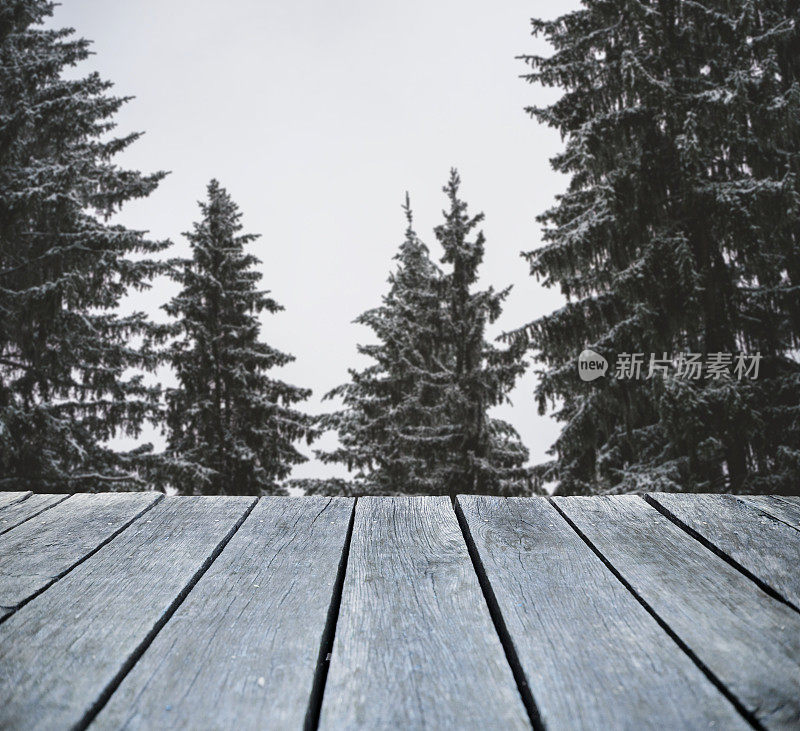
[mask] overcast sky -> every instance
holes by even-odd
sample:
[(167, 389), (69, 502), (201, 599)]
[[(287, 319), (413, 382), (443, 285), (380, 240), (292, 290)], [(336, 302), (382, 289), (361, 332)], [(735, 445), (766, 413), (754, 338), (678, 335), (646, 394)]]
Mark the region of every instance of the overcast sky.
[[(408, 0), (402, 3), (371, 0), (135, 0), (63, 0), (52, 21), (94, 41), (94, 57), (78, 69), (82, 74), (95, 69), (114, 83), (116, 94), (136, 96), (118, 115), (119, 132), (145, 131), (146, 135), (116, 160), (120, 165), (145, 171), (166, 170), (172, 172), (149, 199), (128, 204), (118, 220), (174, 242), (173, 256), (188, 253), (182, 234), (198, 217), (197, 205), (210, 178), (217, 177), (241, 208), (246, 231), (263, 234), (253, 248), (263, 263), (264, 285), (287, 310), (263, 317), (263, 339), (297, 358), (275, 375), (315, 392), (305, 408), (314, 414), (333, 407), (321, 395), (347, 379), (347, 368), (366, 365), (355, 345), (370, 341), (370, 331), (351, 322), (359, 313), (378, 304), (406, 225), (401, 208), (405, 190), (410, 192), (418, 232), (437, 258), (441, 255), (432, 233), (446, 201), (441, 191), (452, 165), (460, 169), (463, 193), (473, 212), (484, 211), (487, 242), (481, 285), (515, 286), (492, 335), (521, 325), (560, 306), (560, 293), (542, 288), (529, 274), (519, 252), (540, 246), (540, 229), (534, 217), (551, 205), (567, 181), (552, 171), (547, 160), (562, 146), (558, 134), (530, 119), (522, 108), (552, 102), (558, 92), (531, 86), (518, 77), (526, 70), (516, 54), (549, 51), (544, 41), (530, 37), (529, 17), (551, 17), (577, 6), (576, 2), (449, 0)], [(535, 379), (531, 369), (512, 394), (513, 404), (494, 411), (517, 427), (535, 463), (541, 461), (559, 430), (555, 421), (537, 414), (533, 394)], [(161, 281), (134, 305), (161, 319), (158, 307), (176, 292), (172, 284)], [(318, 463), (304, 445), (311, 462), (294, 469), (294, 477), (344, 475), (344, 470)], [(328, 448), (336, 443), (331, 434), (315, 446)], [(150, 431), (145, 437), (160, 447), (164, 439)]]

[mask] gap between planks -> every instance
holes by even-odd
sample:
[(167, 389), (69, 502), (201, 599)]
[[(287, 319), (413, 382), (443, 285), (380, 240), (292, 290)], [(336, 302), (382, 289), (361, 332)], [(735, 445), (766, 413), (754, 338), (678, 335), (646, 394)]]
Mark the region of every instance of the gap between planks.
[(121, 668), (84, 715), (73, 728), (77, 731), (84, 731), (98, 715), (127, 675), (152, 643), (158, 634), (172, 617), (193, 588), (206, 572), (230, 541), (253, 510), (258, 502), (256, 497), (225, 537), (217, 545), (211, 554), (191, 577), (179, 594), (173, 600), (166, 611), (156, 622), (150, 631), (124, 662)]
[(531, 722), (488, 609), (453, 506), (446, 496), (373, 496), (359, 501), (331, 664), (320, 720), (320, 728), (425, 727), (496, 727), (502, 719), (512, 728), (531, 728)]
[(15, 605), (4, 615), (0, 617), (0, 626), (23, 607), (36, 598), (94, 555), (113, 540), (161, 501), (165, 495), (160, 494), (139, 512), (94, 547), (66, 569), (60, 572), (44, 585)]
[[(260, 498), (256, 498), (205, 562), (194, 574), (151, 630), (124, 663), (113, 679), (74, 728), (82, 731), (90, 726), (110, 700), (115, 692), (155, 640), (160, 633), (233, 538), (258, 504)], [(355, 497), (352, 507), (346, 535), (323, 631), (304, 723), (304, 731), (315, 731), (318, 725), (341, 601), (349, 554), (357, 502)]]
[(316, 731), (319, 723), (327, 678), (342, 598), (356, 512), (359, 497), (355, 497), (352, 508), (343, 550), (340, 560), (321, 642), (309, 702), (304, 721), (304, 731)]
[(0, 491), (0, 510), (12, 505), (15, 505), (25, 500), (33, 494), (31, 491)]
[(460, 504), (455, 499), (451, 503), (463, 535), (472, 564), (476, 574), (493, 623), (499, 638), (531, 724), (535, 731), (545, 731), (538, 708), (527, 681), (516, 649), (507, 627), (492, 587), (487, 575)]
[[(455, 499), (452, 504), (494, 625), (532, 725), (535, 731), (545, 731), (537, 705), (525, 676), (516, 647), (510, 634), (461, 507)], [(746, 707), (688, 646), (679, 636), (634, 589), (611, 563), (551, 498), (545, 497), (565, 522), (601, 561), (610, 572), (649, 614), (677, 646), (686, 655), (733, 706), (746, 722), (756, 729), (765, 728)], [(698, 539), (707, 548), (714, 551), (762, 588), (763, 583), (742, 567), (706, 541), (699, 538), (681, 522), (664, 512), (666, 517), (691, 536)], [(792, 604), (770, 589), (768, 593), (794, 609)]]
[(752, 727), (761, 731), (766, 729), (745, 706), (712, 671), (633, 587), (593, 543), (566, 514), (563, 510), (550, 496), (546, 498), (561, 516), (610, 571), (653, 618), (666, 633), (720, 692), (730, 701), (739, 713)]
[[(0, 514), (0, 536), (38, 516), (68, 499), (73, 494), (69, 493), (67, 494), (32, 494), (8, 506), (4, 506), (4, 510)], [(30, 504), (37, 505), (22, 517), (19, 517), (15, 522), (7, 526), (1, 524), (6, 521), (8, 512), (19, 512), (19, 510), (25, 511), (30, 508)], [(50, 498), (49, 503), (45, 498)]]
[[(767, 583), (745, 567), (738, 561), (682, 520), (649, 494), (639, 496), (646, 502), (682, 530), (757, 585), (761, 590), (774, 599), (784, 604), (796, 612), (800, 613), (800, 608)], [(765, 516), (782, 524), (789, 525), (768, 514), (764, 513)], [(741, 503), (747, 508), (756, 511), (755, 507), (749, 503)]]
[(734, 499), (759, 512), (772, 520), (785, 524), (795, 530), (800, 531), (800, 505), (790, 496), (760, 495), (731, 495)]

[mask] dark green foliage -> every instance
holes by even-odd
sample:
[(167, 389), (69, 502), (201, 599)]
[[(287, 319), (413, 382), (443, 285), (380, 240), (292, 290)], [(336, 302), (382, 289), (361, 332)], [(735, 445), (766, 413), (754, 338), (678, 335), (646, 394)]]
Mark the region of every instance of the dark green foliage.
[(260, 261), (244, 249), (258, 236), (242, 234), (238, 207), (216, 181), (210, 181), (207, 202), (201, 203), (202, 219), (187, 236), (192, 246), (192, 258), (174, 263), (173, 277), (183, 286), (181, 292), (164, 309), (176, 320), (171, 332), (176, 336), (167, 351), (167, 359), (177, 374), (179, 387), (166, 390), (168, 443), (165, 459), (170, 482), (183, 494), (279, 494), (284, 491), (277, 482), (287, 476), (293, 464), (306, 461), (292, 443), (310, 435), (310, 419), (290, 406), (309, 397), (311, 392), (269, 377), (267, 372), (294, 359), (259, 341), (259, 312), (274, 313), (284, 309), (257, 286), (262, 275), (253, 269)]
[(150, 194), (164, 174), (146, 175), (114, 167), (112, 158), (139, 137), (135, 134), (112, 139), (113, 116), (127, 99), (107, 95), (111, 85), (95, 74), (76, 80), (64, 80), (61, 73), (89, 56), (89, 42), (72, 38), (72, 30), (43, 30), (38, 24), (52, 14), (53, 4), (42, 0), (10, 0), (0, 3), (0, 489), (29, 489), (43, 491), (108, 489), (136, 486), (137, 453), (118, 454), (103, 445), (115, 435), (138, 436), (143, 419), (154, 414), (159, 389), (146, 386), (138, 372), (156, 367), (156, 355), (134, 345), (151, 327), (144, 315), (117, 316), (116, 308), (127, 291), (146, 288), (158, 265), (148, 258), (163, 246), (146, 240), (141, 233), (105, 222), (124, 202)]
[[(427, 249), (413, 230), (408, 199), (405, 207), (408, 223), (405, 239), (395, 259), (399, 262), (381, 306), (360, 316), (356, 321), (371, 328), (379, 343), (358, 348), (375, 362), (362, 371), (351, 370), (351, 380), (326, 396), (342, 398), (345, 409), (321, 418), (320, 428), (337, 430), (341, 447), (331, 453), (318, 453), (323, 461), (341, 463), (357, 471), (355, 484), (347, 489), (351, 493), (383, 493), (455, 494), (459, 492), (518, 493), (529, 489), (523, 465), (528, 455), (511, 426), (487, 415), (488, 408), (505, 400), (524, 364), (518, 348), (500, 350), (485, 341), (485, 326), (498, 318), (507, 291), (473, 291), (485, 245), (481, 232), (470, 242), (468, 238), (483, 216), (468, 217), (465, 204), (457, 198), (459, 179), (454, 170), (446, 189), (451, 207), (435, 233), (445, 251), (442, 262), (450, 268), (444, 274), (431, 262)], [(315, 484), (310, 486), (315, 492), (341, 488)]]
[[(566, 149), (552, 160), (555, 169), (570, 176), (569, 189), (539, 220), (545, 224), (545, 246), (527, 255), (532, 271), (546, 286), (559, 285), (569, 304), (529, 325), (523, 333), (544, 366), (537, 392), (540, 411), (555, 403), (564, 428), (553, 448), (555, 459), (540, 472), (566, 494), (645, 489), (721, 491), (796, 491), (800, 482), (800, 370), (796, 355), (800, 337), (800, 19), (797, 1), (770, 1), (586, 0), (582, 9), (552, 21), (533, 21), (534, 32), (545, 36), (556, 51), (550, 58), (529, 57), (530, 81), (566, 90), (554, 105), (530, 110), (537, 119), (561, 131)], [(758, 380), (656, 378), (638, 381), (607, 378), (588, 384), (579, 381), (574, 361), (585, 346), (613, 359), (621, 352), (666, 353), (762, 353)]]

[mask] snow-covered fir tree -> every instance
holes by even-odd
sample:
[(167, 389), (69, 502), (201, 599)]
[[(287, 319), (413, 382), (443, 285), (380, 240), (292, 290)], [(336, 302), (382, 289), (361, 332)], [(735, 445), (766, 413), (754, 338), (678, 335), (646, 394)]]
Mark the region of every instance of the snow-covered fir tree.
[[(557, 129), (566, 141), (564, 151), (551, 160), (555, 169), (570, 176), (568, 191), (540, 219), (545, 225), (545, 245), (527, 255), (532, 271), (547, 286), (559, 285), (568, 302), (563, 308), (531, 323), (524, 331), (543, 366), (537, 392), (540, 411), (555, 403), (563, 428), (542, 477), (558, 482), (559, 492), (580, 493), (644, 489), (773, 492), (796, 487), (800, 478), (800, 369), (796, 355), (800, 337), (800, 20), (795, 0), (680, 1), (584, 0), (583, 8), (552, 21), (533, 21), (534, 32), (545, 36), (555, 50), (551, 57), (529, 57), (530, 81), (565, 89), (558, 102), (529, 111), (539, 120)], [(575, 358), (587, 346), (614, 362), (622, 354), (699, 354), (706, 363), (718, 353), (761, 355), (759, 378), (707, 378), (687, 378), (673, 368), (667, 378), (601, 378), (589, 384), (579, 381)]]
[[(484, 252), (484, 234), (468, 238), (483, 216), (468, 217), (465, 204), (458, 199), (459, 177), (454, 170), (446, 189), (450, 207), (435, 233), (444, 250), (445, 274), (430, 261), (428, 250), (414, 232), (407, 200), (405, 209), (408, 221), (405, 239), (395, 259), (399, 262), (381, 306), (360, 316), (356, 321), (371, 328), (379, 343), (358, 348), (375, 362), (361, 371), (350, 371), (351, 380), (327, 395), (341, 397), (345, 408), (321, 418), (320, 428), (337, 430), (341, 447), (331, 453), (318, 453), (322, 461), (342, 463), (356, 471), (355, 482), (347, 488), (351, 494), (382, 493), (456, 494), (462, 492), (521, 494), (530, 489), (524, 464), (528, 454), (511, 425), (489, 416), (487, 409), (504, 401), (525, 366), (520, 348), (499, 349), (485, 340), (485, 326), (497, 319), (508, 291), (473, 291)], [(309, 491), (342, 490), (342, 483), (306, 482), (302, 485)]]
[(443, 464), (437, 472), (445, 491), (451, 495), (462, 493), (525, 494), (529, 489), (524, 466), (529, 452), (522, 444), (515, 429), (505, 421), (488, 416), (489, 409), (507, 400), (516, 380), (524, 371), (523, 349), (515, 342), (505, 349), (486, 341), (486, 325), (496, 322), (511, 287), (497, 292), (492, 288), (477, 291), (478, 270), (484, 256), (485, 238), (482, 231), (474, 232), (485, 216), (481, 213), (471, 217), (467, 211), (467, 204), (458, 197), (460, 179), (456, 170), (451, 170), (449, 181), (443, 189), (448, 198), (449, 208), (443, 212), (445, 220), (434, 232), (444, 252), (442, 263), (449, 266), (442, 282), (442, 338), (447, 350), (449, 377), (444, 397), (446, 421), (440, 429), (444, 441), (440, 454)]
[(116, 308), (127, 291), (145, 288), (159, 268), (149, 257), (162, 247), (135, 231), (106, 222), (126, 201), (150, 194), (163, 174), (145, 175), (116, 167), (111, 159), (138, 138), (138, 133), (113, 138), (114, 115), (126, 99), (109, 95), (111, 84), (94, 73), (79, 79), (65, 79), (62, 72), (89, 57), (89, 41), (74, 38), (71, 30), (45, 30), (40, 24), (53, 13), (54, 3), (38, 0), (6, 0), (0, 4), (0, 489), (51, 491), (108, 489), (137, 486), (136, 453), (120, 454), (104, 446), (115, 435), (138, 436), (143, 419), (154, 413), (159, 390), (144, 384), (140, 372), (157, 366), (156, 355), (133, 344), (150, 332), (150, 324), (143, 314), (119, 315)]
[[(378, 344), (358, 345), (358, 351), (375, 361), (362, 371), (350, 370), (351, 381), (326, 394), (326, 398), (340, 397), (344, 406), (343, 410), (322, 416), (318, 424), (322, 430), (337, 430), (341, 447), (331, 452), (316, 452), (321, 460), (328, 463), (341, 463), (356, 471), (356, 482), (347, 491), (353, 493), (434, 493), (440, 490), (433, 469), (442, 446), (439, 426), (442, 421), (443, 387), (448, 375), (442, 357), (440, 302), (440, 272), (430, 258), (428, 250), (413, 229), (410, 204), (407, 195), (404, 209), (408, 223), (404, 240), (395, 256), (398, 268), (389, 277), (389, 289), (380, 306), (359, 316), (355, 321), (370, 328), (378, 340)], [(303, 484), (309, 492), (317, 491), (311, 483)], [(339, 491), (343, 486), (337, 482), (331, 491)], [(331, 490), (331, 486), (323, 482), (323, 488)]]
[(268, 372), (295, 359), (260, 341), (260, 313), (275, 313), (284, 309), (257, 286), (263, 276), (254, 268), (260, 261), (245, 248), (259, 236), (242, 233), (241, 212), (225, 190), (213, 179), (207, 187), (207, 201), (200, 203), (202, 218), (187, 235), (192, 251), (192, 258), (174, 262), (173, 276), (183, 288), (164, 308), (175, 320), (166, 356), (178, 377), (178, 387), (166, 390), (168, 443), (164, 458), (170, 483), (184, 494), (281, 494), (285, 490), (280, 484), (294, 465), (306, 460), (293, 443), (310, 436), (310, 418), (291, 406), (309, 397), (311, 392), (270, 377)]

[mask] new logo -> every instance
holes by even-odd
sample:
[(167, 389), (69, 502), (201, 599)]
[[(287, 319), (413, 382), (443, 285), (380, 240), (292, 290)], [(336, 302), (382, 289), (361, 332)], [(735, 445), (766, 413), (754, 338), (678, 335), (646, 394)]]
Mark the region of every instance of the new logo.
[(608, 368), (608, 362), (604, 357), (589, 349), (585, 349), (580, 354), (578, 358), (578, 372), (581, 379), (586, 382), (594, 380), (605, 375)]

